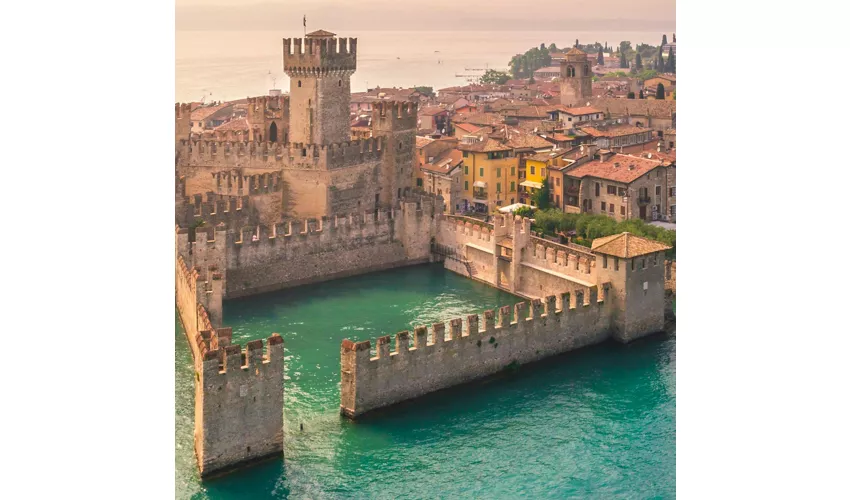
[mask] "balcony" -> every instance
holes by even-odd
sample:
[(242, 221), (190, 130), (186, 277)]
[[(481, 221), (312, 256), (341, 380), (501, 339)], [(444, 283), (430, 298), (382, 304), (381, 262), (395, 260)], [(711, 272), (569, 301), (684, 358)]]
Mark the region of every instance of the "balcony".
[(643, 205), (647, 205), (651, 203), (651, 197), (647, 195), (640, 195), (638, 198), (638, 205), (642, 206)]

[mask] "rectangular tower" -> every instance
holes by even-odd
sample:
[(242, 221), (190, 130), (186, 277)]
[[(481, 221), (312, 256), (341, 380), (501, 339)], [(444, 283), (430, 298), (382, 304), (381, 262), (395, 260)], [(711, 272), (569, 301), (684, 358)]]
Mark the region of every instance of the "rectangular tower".
[(305, 38), (283, 39), (283, 57), (284, 71), (290, 78), (290, 109), (289, 140), (293, 143), (318, 144), (340, 143), (350, 141), (350, 78), (356, 69), (356, 39), (337, 38), (335, 34), (322, 30), (309, 33)]

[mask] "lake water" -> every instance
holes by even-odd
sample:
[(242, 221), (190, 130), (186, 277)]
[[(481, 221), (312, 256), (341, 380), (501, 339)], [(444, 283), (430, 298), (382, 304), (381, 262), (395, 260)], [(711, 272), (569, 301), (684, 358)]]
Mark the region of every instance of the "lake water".
[(518, 371), (427, 396), (383, 411), (356, 423), (339, 416), (339, 350), (342, 339), (365, 340), (426, 324), (518, 302), (516, 297), (446, 271), (439, 265), (421, 265), (225, 302), (225, 325), (233, 327), (234, 341), (241, 343), (277, 332), (284, 336), (286, 349), (284, 456), (206, 483), (199, 482), (193, 449), (193, 372), (191, 354), (178, 320), (175, 328), (176, 410), (176, 498), (314, 498), (563, 498), (573, 496), (589, 498), (675, 498), (675, 336), (663, 334), (627, 345), (608, 343), (521, 367)]
[[(559, 47), (572, 46), (577, 37), (581, 43), (599, 42), (617, 46), (623, 40), (631, 41), (633, 46), (639, 43), (660, 44), (661, 32), (493, 31), (358, 31), (354, 32), (339, 32), (338, 36), (358, 38), (357, 72), (352, 76), (352, 92), (359, 92), (376, 86), (393, 87), (431, 86), (437, 89), (466, 83), (465, 79), (455, 75), (482, 74), (468, 69), (492, 68), (506, 70), (511, 57), (543, 43), (554, 43)], [(176, 31), (176, 97), (179, 102), (195, 101), (206, 95), (207, 100), (223, 101), (267, 94), (277, 77), (276, 87), (288, 92), (289, 80), (282, 72), (282, 38), (303, 36), (303, 32), (265, 31)]]

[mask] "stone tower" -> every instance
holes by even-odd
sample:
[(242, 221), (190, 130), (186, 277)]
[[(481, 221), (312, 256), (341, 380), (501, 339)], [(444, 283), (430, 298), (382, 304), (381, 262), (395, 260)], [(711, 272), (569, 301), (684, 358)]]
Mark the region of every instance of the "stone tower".
[(190, 139), (191, 129), (191, 111), (190, 104), (185, 104), (175, 103), (175, 141), (176, 143), (182, 140), (186, 140)]
[(381, 190), (375, 205), (386, 207), (394, 206), (399, 199), (409, 194), (414, 186), (414, 155), (417, 125), (418, 103), (403, 101), (385, 101), (375, 103), (372, 112), (372, 133), (374, 137), (381, 137), (385, 139), (380, 169), (379, 178)]
[(584, 106), (588, 100), (592, 97), (592, 77), (591, 66), (586, 53), (575, 47), (567, 51), (565, 59), (561, 62), (560, 75), (561, 80), (560, 87), (560, 92), (561, 104), (568, 106)]
[(289, 109), (287, 96), (262, 96), (248, 99), (247, 119), (249, 123), (249, 140), (278, 143), (284, 143), (288, 142)]
[(322, 30), (309, 33), (305, 38), (283, 39), (283, 55), (284, 71), (290, 78), (289, 141), (294, 143), (317, 144), (329, 144), (350, 141), (350, 78), (356, 69), (356, 39), (337, 38), (335, 34)]

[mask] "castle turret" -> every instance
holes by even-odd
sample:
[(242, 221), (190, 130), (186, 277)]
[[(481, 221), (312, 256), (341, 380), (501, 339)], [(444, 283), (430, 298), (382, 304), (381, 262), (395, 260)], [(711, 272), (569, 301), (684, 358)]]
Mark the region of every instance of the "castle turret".
[(276, 143), (288, 143), (289, 111), (288, 96), (279, 95), (277, 96), (264, 96), (252, 98), (248, 98), (247, 120), (249, 125), (249, 140)]
[(190, 138), (191, 128), (191, 109), (190, 104), (175, 103), (175, 143), (177, 143), (181, 140), (187, 140)]
[(561, 80), (560, 87), (560, 91), (561, 103), (568, 106), (581, 106), (585, 105), (586, 101), (592, 97), (592, 76), (591, 67), (586, 53), (575, 47), (566, 52), (565, 58), (561, 63), (560, 76)]
[(356, 39), (337, 38), (335, 34), (322, 30), (309, 33), (305, 38), (283, 39), (283, 56), (284, 70), (290, 78), (290, 121), (289, 140), (294, 143), (317, 144), (342, 143), (350, 140), (350, 78), (356, 69)]
[(372, 136), (377, 137), (386, 137), (385, 148), (383, 152), (380, 177), (381, 189), (378, 205), (386, 207), (393, 206), (404, 196), (410, 193), (414, 185), (414, 172), (413, 168), (414, 160), (415, 138), (417, 123), (418, 104), (406, 101), (383, 101), (374, 103), (372, 114)]

